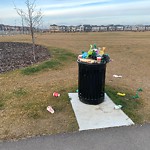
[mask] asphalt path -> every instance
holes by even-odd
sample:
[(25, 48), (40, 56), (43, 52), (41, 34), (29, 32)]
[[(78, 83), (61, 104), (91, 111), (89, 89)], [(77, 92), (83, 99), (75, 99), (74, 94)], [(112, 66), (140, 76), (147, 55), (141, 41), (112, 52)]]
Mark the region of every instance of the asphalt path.
[(150, 124), (146, 124), (144, 125), (137, 125), (125, 127), (121, 127), (102, 129), (83, 131), (71, 133), (53, 135), (49, 135), (30, 138), (18, 140), (19, 141), (1, 141), (0, 144), (0, 150), (150, 150)]

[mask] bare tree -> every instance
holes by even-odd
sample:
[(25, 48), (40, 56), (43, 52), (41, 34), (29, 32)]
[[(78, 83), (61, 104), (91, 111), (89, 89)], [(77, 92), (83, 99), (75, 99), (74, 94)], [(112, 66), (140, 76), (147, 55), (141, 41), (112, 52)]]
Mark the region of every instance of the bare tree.
[(21, 21), (23, 33), (24, 35), (24, 22), (23, 11), (22, 10), (18, 11), (19, 10), (15, 8), (19, 16), (20, 14), (21, 18)]
[(42, 14), (41, 10), (36, 11), (36, 3), (35, 5), (36, 0), (35, 0), (31, 2), (29, 1), (31, 0), (26, 0), (25, 2), (27, 9), (28, 10), (24, 11), (21, 9), (16, 7), (16, 6), (14, 3), (15, 9), (16, 11), (21, 18), (22, 20), (22, 26), (24, 26), (23, 22), (24, 24), (24, 20), (27, 25), (28, 26), (30, 27), (30, 31), (32, 40), (33, 49), (32, 49), (34, 60), (35, 61), (36, 61), (35, 52), (35, 28), (39, 26), (41, 22), (42, 18)]

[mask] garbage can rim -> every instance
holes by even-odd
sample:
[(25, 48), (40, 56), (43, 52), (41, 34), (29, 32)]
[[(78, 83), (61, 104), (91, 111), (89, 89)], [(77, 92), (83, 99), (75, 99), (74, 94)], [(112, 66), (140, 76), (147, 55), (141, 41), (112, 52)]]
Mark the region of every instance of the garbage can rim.
[(106, 65), (106, 63), (90, 63), (84, 62), (77, 60), (77, 63), (89, 65)]

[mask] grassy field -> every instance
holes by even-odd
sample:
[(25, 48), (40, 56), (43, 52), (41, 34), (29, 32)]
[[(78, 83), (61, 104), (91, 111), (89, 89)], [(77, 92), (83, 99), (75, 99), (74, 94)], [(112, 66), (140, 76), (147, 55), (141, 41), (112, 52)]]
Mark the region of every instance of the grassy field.
[[(52, 55), (52, 62), (47, 61), (26, 69), (24, 70), (18, 70), (10, 72), (4, 74), (0, 74), (0, 139), (20, 138), (30, 136), (46, 134), (53, 134), (67, 132), (77, 131), (78, 127), (67, 93), (70, 92), (75, 92), (77, 88), (78, 76), (78, 68), (75, 57), (81, 54), (81, 50), (88, 51), (90, 44), (96, 43), (98, 47), (106, 46), (106, 51), (110, 56), (113, 61), (107, 65), (106, 82), (108, 94), (116, 99), (117, 104), (121, 103), (124, 107), (126, 112), (135, 122), (140, 123), (150, 122), (150, 104), (149, 100), (150, 94), (150, 72), (149, 68), (150, 64), (150, 55), (149, 50), (150, 44), (149, 40), (150, 32), (105, 32), (101, 33), (66, 33), (48, 34), (36, 35), (36, 43), (43, 45), (48, 47)], [(0, 41), (27, 42), (31, 41), (30, 36), (26, 35), (19, 35), (15, 36), (6, 36), (0, 37)], [(142, 88), (144, 90), (139, 93), (140, 99), (132, 99), (131, 97), (135, 95), (138, 88)], [(123, 99), (114, 95), (118, 92), (126, 93), (128, 96)], [(56, 113), (52, 114), (47, 112), (46, 108), (50, 104), (54, 109)], [(56, 98), (51, 95), (55, 91), (59, 92), (62, 96)], [(113, 74), (122, 75), (122, 78), (114, 78)]]

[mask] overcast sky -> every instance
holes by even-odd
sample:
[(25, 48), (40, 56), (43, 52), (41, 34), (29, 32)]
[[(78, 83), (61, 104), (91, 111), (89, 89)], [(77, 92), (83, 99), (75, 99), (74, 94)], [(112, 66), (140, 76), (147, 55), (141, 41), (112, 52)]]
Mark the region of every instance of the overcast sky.
[[(36, 6), (37, 10), (41, 9), (43, 13), (43, 26), (47, 27), (51, 24), (66, 25), (71, 25), (88, 24), (97, 25), (118, 24), (150, 24), (150, 0), (36, 0)], [(25, 0), (5, 0), (1, 0), (0, 5), (0, 24), (21, 25), (21, 20), (20, 18), (14, 9), (13, 1), (14, 1), (17, 7), (26, 11)]]

